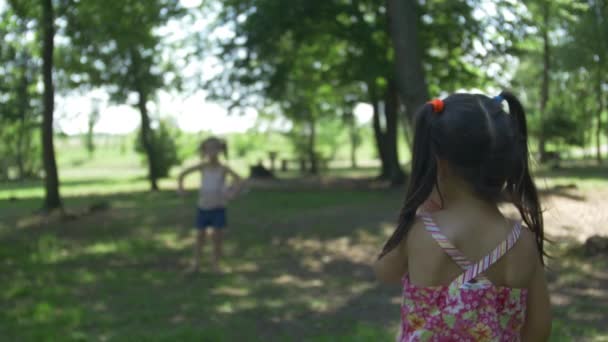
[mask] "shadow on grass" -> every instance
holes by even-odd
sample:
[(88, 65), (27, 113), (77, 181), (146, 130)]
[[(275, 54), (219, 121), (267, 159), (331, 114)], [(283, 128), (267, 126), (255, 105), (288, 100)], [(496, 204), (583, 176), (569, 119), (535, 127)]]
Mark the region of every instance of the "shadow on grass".
[(541, 170), (535, 173), (535, 176), (549, 179), (558, 178), (569, 178), (575, 180), (601, 180), (605, 181), (608, 180), (608, 165), (594, 166), (588, 166), (571, 166), (559, 169), (547, 170)]
[[(133, 181), (141, 180), (141, 177), (134, 177), (131, 179), (117, 179), (105, 177), (98, 177), (100, 178), (73, 179), (61, 180), (61, 186), (66, 188), (73, 187), (96, 185), (102, 186), (110, 184), (124, 183), (127, 184)], [(0, 191), (23, 190), (38, 189), (43, 187), (43, 179), (38, 180), (30, 180), (20, 181), (0, 182)]]
[[(386, 322), (395, 322), (397, 310), (389, 302), (390, 295), (383, 296), (384, 311), (373, 313), (368, 310), (354, 310), (347, 316), (338, 312), (355, 296), (365, 296), (365, 291), (376, 286), (367, 263), (350, 260), (347, 254), (331, 253), (331, 243), (355, 230), (367, 230), (370, 235), (380, 233), (377, 223), (391, 206), (370, 215), (364, 214), (367, 203), (387, 204), (393, 200), (390, 196), (379, 202), (383, 194), (347, 191), (335, 193), (308, 191), (289, 193), (270, 191), (260, 191), (237, 200), (230, 210), (231, 227), (226, 246), (228, 272), (220, 276), (205, 272), (195, 277), (183, 275), (191, 256), (191, 238), (188, 229), (194, 215), (195, 195), (191, 194), (185, 201), (170, 192), (125, 194), (100, 197), (68, 197), (66, 205), (75, 211), (101, 199), (112, 205), (108, 211), (82, 216), (78, 220), (66, 222), (52, 218), (47, 222), (32, 220), (29, 214), (40, 200), (36, 198), (0, 203), (3, 216), (2, 244), (8, 247), (0, 251), (2, 269), (1, 282), (12, 286), (2, 291), (2, 336), (34, 340), (41, 338), (102, 339), (146, 338), (171, 340), (176, 336), (189, 340), (278, 340), (298, 338), (317, 340), (349, 339), (354, 336), (384, 336)], [(297, 249), (311, 240), (317, 245), (311, 249)], [(315, 265), (315, 259), (323, 259), (322, 265)]]
[(608, 307), (608, 264), (604, 256), (589, 258), (583, 256), (582, 248), (574, 243), (562, 243), (562, 247), (553, 252), (555, 259), (550, 262), (551, 268), (548, 275), (552, 297), (554, 322), (553, 341), (570, 341), (582, 338), (606, 337), (608, 333), (606, 326), (608, 319), (608, 313), (598, 308)]
[[(369, 265), (392, 226), (402, 199), (402, 191), (312, 190), (285, 191), (255, 190), (234, 202), (229, 209), (229, 227), (226, 243), (225, 274), (216, 275), (206, 271), (193, 276), (183, 274), (190, 261), (192, 239), (190, 227), (194, 217), (195, 194), (191, 193), (183, 200), (170, 191), (154, 193), (140, 192), (107, 196), (68, 197), (65, 204), (74, 211), (101, 200), (110, 202), (110, 210), (83, 216), (74, 221), (32, 219), (30, 214), (39, 202), (38, 198), (0, 202), (0, 244), (0, 283), (9, 285), (0, 290), (0, 334), (10, 340), (61, 340), (246, 341), (300, 340), (323, 341), (375, 341), (392, 339), (399, 319), (399, 287), (383, 287), (376, 283)], [(605, 331), (606, 313), (598, 311), (598, 305), (606, 305), (606, 285), (597, 264), (572, 256), (556, 259), (556, 267), (551, 279), (556, 301), (557, 333), (575, 338)]]
[(539, 194), (542, 196), (554, 196), (561, 197), (576, 201), (585, 201), (586, 197), (581, 195), (576, 192), (577, 187), (574, 183), (569, 185), (557, 185), (550, 188), (544, 189), (539, 189)]

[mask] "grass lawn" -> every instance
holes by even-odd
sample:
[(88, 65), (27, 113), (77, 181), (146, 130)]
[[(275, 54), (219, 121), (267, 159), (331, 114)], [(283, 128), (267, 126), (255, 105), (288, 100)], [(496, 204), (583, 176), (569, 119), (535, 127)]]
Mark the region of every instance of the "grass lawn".
[[(90, 204), (102, 201), (110, 203), (109, 209), (65, 221), (53, 217), (43, 218), (34, 213), (41, 203), (39, 183), (0, 184), (0, 335), (2, 340), (13, 341), (393, 341), (399, 321), (399, 288), (380, 285), (375, 281), (369, 265), (391, 229), (403, 195), (403, 190), (357, 190), (345, 188), (274, 189), (257, 188), (236, 200), (230, 208), (224, 274), (217, 275), (205, 271), (195, 276), (185, 274), (191, 255), (194, 191), (185, 199), (174, 196), (174, 181), (162, 182), (166, 191), (148, 194), (143, 173), (135, 163), (102, 167), (82, 165), (63, 172), (66, 208), (75, 213), (84, 212)], [(549, 186), (576, 183), (578, 188), (542, 192), (549, 207), (547, 229), (555, 238), (549, 272), (555, 315), (553, 341), (608, 341), (608, 266), (604, 258), (584, 258), (577, 249), (575, 239), (598, 232), (608, 206), (608, 172), (570, 169), (541, 175)], [(583, 228), (571, 228), (567, 220), (550, 216), (555, 212), (576, 212), (594, 204), (587, 215), (572, 214)]]

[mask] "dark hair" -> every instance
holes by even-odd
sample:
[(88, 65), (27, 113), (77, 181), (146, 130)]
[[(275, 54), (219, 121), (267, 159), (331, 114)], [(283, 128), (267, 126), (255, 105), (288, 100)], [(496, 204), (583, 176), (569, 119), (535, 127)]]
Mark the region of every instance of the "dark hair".
[[(431, 104), (425, 104), (418, 111), (415, 118), (415, 132), (412, 155), (412, 169), (404, 205), (401, 211), (397, 227), (384, 246), (381, 256), (393, 249), (404, 239), (413, 223), (418, 209), (429, 197), (433, 189), (437, 184), (437, 158), (446, 160), (455, 171), (469, 184), (480, 198), (496, 202), (506, 198), (516, 206), (524, 222), (534, 234), (542, 263), (544, 253), (543, 246), (544, 238), (542, 214), (536, 187), (530, 174), (525, 112), (519, 100), (510, 92), (504, 91), (496, 98), (473, 94), (453, 94), (445, 99), (443, 112), (435, 113)], [(502, 105), (502, 98), (508, 103), (509, 113), (505, 112)]]
[(200, 152), (204, 152), (206, 144), (215, 143), (219, 145), (221, 151), (227, 159), (228, 157), (228, 153), (227, 142), (223, 139), (216, 137), (212, 136), (212, 137), (207, 138), (201, 142), (199, 146), (199, 150)]

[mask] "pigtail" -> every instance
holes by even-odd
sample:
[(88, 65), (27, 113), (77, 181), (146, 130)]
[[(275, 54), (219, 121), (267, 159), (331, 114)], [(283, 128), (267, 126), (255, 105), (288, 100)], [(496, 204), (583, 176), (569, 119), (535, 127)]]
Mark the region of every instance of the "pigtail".
[(220, 140), (221, 148), (225, 158), (228, 159), (228, 150), (227, 141), (223, 139)]
[(436, 182), (437, 166), (433, 151), (431, 134), (432, 120), (435, 120), (434, 107), (430, 104), (425, 104), (416, 114), (416, 124), (412, 155), (412, 168), (404, 204), (399, 216), (397, 227), (385, 244), (379, 258), (380, 258), (396, 247), (406, 236), (414, 221), (417, 210), (429, 197)]
[(525, 112), (521, 103), (512, 93), (504, 91), (499, 95), (507, 101), (509, 107), (509, 111), (517, 128), (517, 139), (516, 139), (521, 157), (517, 170), (507, 179), (506, 189), (518, 210), (522, 218), (530, 230), (535, 234), (535, 238), (541, 261), (544, 265), (544, 229), (542, 211), (537, 190), (529, 169), (529, 153), (527, 141), (527, 128)]

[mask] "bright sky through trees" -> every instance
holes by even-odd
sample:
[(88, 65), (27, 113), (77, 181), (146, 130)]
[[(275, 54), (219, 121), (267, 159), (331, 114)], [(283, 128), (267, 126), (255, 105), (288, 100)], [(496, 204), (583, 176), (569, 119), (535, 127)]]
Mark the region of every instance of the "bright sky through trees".
[[(233, 132), (243, 132), (253, 127), (258, 117), (255, 109), (248, 109), (244, 115), (238, 114), (229, 115), (226, 109), (221, 105), (206, 100), (206, 93), (203, 89), (190, 94), (185, 93), (177, 94), (171, 94), (161, 90), (154, 106), (150, 105), (150, 110), (153, 115), (168, 116), (173, 117), (180, 129), (190, 132), (210, 131), (216, 134), (223, 134)], [(134, 107), (129, 105), (113, 105), (108, 103), (106, 94), (102, 88), (94, 91), (81, 94), (72, 92), (65, 96), (57, 96), (57, 130), (67, 134), (75, 134), (84, 133), (87, 129), (87, 118), (96, 100), (102, 114), (94, 129), (95, 133), (125, 134), (133, 131), (140, 125), (140, 115)], [(191, 61), (183, 70), (185, 74), (193, 73), (200, 69), (203, 75), (211, 75), (217, 72), (218, 67), (211, 58), (203, 58), (203, 61)], [(173, 22), (161, 29), (162, 33), (178, 39), (185, 34), (184, 29), (184, 23), (177, 23)], [(370, 122), (372, 114), (372, 109), (370, 105), (360, 103), (355, 109), (355, 113), (360, 123)], [(195, 7), (200, 5), (201, 0), (181, 0), (183, 7)], [(200, 18), (194, 23), (195, 27), (204, 26), (206, 19)], [(220, 30), (219, 35), (232, 33)]]

